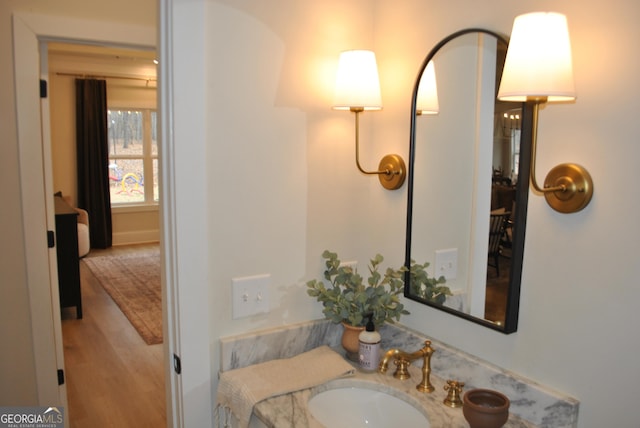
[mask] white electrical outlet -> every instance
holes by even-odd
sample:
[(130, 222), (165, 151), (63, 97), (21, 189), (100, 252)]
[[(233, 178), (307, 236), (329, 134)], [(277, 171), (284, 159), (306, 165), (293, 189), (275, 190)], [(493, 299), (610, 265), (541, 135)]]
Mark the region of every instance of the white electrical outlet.
[(267, 274), (237, 278), (232, 278), (233, 298), (233, 306), (232, 304), (233, 319), (237, 319), (257, 314), (265, 313), (269, 313), (269, 295), (270, 275)]
[(457, 269), (458, 251), (457, 247), (452, 249), (436, 250), (435, 255), (435, 269), (434, 276), (438, 278), (443, 275), (447, 280), (451, 280), (457, 278)]

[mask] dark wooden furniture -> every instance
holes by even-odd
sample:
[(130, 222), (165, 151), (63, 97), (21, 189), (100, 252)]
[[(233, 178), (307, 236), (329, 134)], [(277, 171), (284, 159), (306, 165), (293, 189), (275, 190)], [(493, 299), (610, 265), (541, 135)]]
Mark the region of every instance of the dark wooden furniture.
[(60, 301), (61, 308), (70, 307), (76, 307), (76, 314), (78, 319), (82, 319), (82, 304), (80, 284), (79, 258), (78, 247), (78, 235), (77, 222), (78, 212), (69, 205), (60, 197), (54, 197), (55, 205), (55, 219), (56, 229), (55, 240), (57, 256), (58, 277)]
[[(503, 240), (507, 223), (511, 215), (510, 211), (498, 214), (490, 214), (490, 225), (488, 251), (488, 265), (493, 267), (496, 269), (496, 273), (498, 277), (500, 276), (499, 261), (502, 251), (502, 247), (501, 247)], [(494, 264), (491, 264), (492, 257)]]

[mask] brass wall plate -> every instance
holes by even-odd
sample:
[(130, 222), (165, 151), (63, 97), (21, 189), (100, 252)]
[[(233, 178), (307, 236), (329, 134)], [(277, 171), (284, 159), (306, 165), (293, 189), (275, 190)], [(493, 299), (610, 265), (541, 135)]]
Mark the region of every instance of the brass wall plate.
[(383, 171), (387, 170), (393, 172), (389, 174), (378, 174), (381, 185), (388, 190), (395, 190), (400, 188), (404, 183), (406, 176), (406, 167), (402, 157), (396, 154), (390, 154), (383, 157), (379, 164), (378, 171)]
[(563, 191), (545, 192), (545, 197), (549, 205), (555, 210), (562, 213), (573, 213), (581, 210), (589, 204), (593, 194), (593, 182), (590, 175), (586, 169), (579, 165), (570, 163), (565, 163), (556, 166), (548, 173), (545, 179), (544, 187), (565, 186), (567, 190)]

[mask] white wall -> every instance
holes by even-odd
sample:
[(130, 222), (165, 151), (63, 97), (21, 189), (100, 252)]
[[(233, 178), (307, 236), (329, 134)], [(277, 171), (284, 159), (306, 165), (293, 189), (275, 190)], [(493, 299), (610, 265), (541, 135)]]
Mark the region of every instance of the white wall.
[[(348, 113), (331, 111), (333, 81), (338, 52), (354, 45), (372, 47), (370, 17), (362, 17), (359, 11), (366, 10), (366, 2), (351, 2), (347, 5), (334, 1), (298, 3), (288, 15), (281, 12), (285, 5), (292, 6), (293, 2), (267, 8), (257, 5), (248, 10), (240, 10), (247, 2), (213, 2), (209, 9), (207, 103), (207, 165), (211, 216), (209, 241), (212, 245), (213, 307), (222, 324), (221, 333), (230, 334), (269, 325), (296, 322), (319, 314), (318, 308), (306, 296), (302, 282), (307, 277), (322, 272), (320, 255), (325, 248), (337, 250), (346, 257), (358, 257), (367, 246), (368, 218), (376, 217), (370, 210), (369, 194), (387, 192), (373, 179), (362, 176), (355, 168), (353, 138), (354, 115)], [(273, 310), (269, 316), (231, 321), (230, 298), (230, 278), (271, 272)], [(371, 146), (372, 139), (369, 130), (375, 118), (373, 114), (363, 117), (363, 146)]]
[[(206, 80), (190, 83), (206, 90), (206, 149), (188, 154), (192, 159), (207, 156), (206, 226), (210, 251), (206, 258), (212, 371), (218, 370), (218, 337), (244, 331), (319, 317), (321, 308), (305, 294), (304, 280), (321, 275), (320, 253), (325, 247), (363, 263), (376, 252), (382, 252), (393, 265), (402, 263), (406, 189), (384, 192), (375, 179), (361, 176), (353, 166), (352, 116), (331, 110), (332, 75), (339, 50), (357, 47), (376, 48), (380, 69), (385, 110), (363, 116), (363, 164), (375, 164), (382, 154), (394, 151), (406, 156), (410, 84), (424, 53), (443, 36), (463, 27), (480, 25), (509, 34), (513, 18), (521, 12), (547, 8), (568, 14), (573, 43), (578, 99), (575, 105), (550, 106), (541, 112), (539, 166), (542, 175), (558, 162), (571, 161), (585, 165), (594, 177), (596, 193), (590, 207), (574, 215), (556, 214), (537, 195), (530, 198), (519, 332), (507, 336), (409, 302), (413, 314), (404, 319), (405, 324), (576, 397), (582, 401), (580, 427), (633, 426), (632, 403), (638, 371), (632, 357), (640, 348), (632, 323), (635, 305), (640, 293), (632, 282), (638, 271), (632, 260), (638, 233), (630, 222), (638, 208), (637, 199), (613, 197), (633, 193), (613, 188), (631, 174), (638, 151), (633, 113), (639, 105), (628, 85), (637, 85), (638, 59), (629, 55), (625, 42), (639, 39), (632, 17), (638, 15), (638, 5), (628, 0), (611, 9), (593, 0), (573, 5), (547, 1), (530, 4), (494, 0), (480, 7), (473, 1), (441, 2), (296, 2), (284, 0), (268, 4), (233, 1), (208, 1), (204, 52), (193, 52), (193, 57), (205, 53)], [(232, 277), (271, 272), (271, 314), (238, 320), (231, 320), (230, 287)]]

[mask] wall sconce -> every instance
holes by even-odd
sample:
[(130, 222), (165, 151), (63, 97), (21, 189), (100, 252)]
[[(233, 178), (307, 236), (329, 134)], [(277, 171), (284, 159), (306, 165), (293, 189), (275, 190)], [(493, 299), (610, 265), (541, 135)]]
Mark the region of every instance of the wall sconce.
[(338, 68), (336, 77), (335, 96), (333, 109), (340, 110), (348, 110), (355, 113), (355, 131), (356, 165), (361, 172), (368, 175), (378, 175), (380, 182), (385, 189), (392, 190), (400, 188), (405, 181), (406, 173), (405, 163), (401, 156), (394, 154), (385, 155), (380, 162), (377, 171), (366, 171), (360, 166), (359, 157), (359, 115), (364, 111), (373, 111), (382, 109), (379, 81), (375, 55), (372, 51), (360, 50), (351, 50), (340, 53)]
[(416, 115), (437, 115), (439, 112), (439, 105), (437, 89), (437, 82), (435, 68), (433, 61), (429, 61), (429, 62), (421, 77), (418, 90), (416, 105)]
[(576, 97), (574, 87), (570, 44), (566, 17), (562, 14), (550, 12), (536, 12), (520, 15), (515, 18), (498, 96), (499, 100), (531, 103), (533, 108), (531, 173), (530, 181), (535, 190), (544, 194), (548, 204), (556, 211), (564, 213), (571, 213), (579, 211), (588, 205), (593, 195), (593, 182), (587, 170), (579, 165), (571, 163), (560, 164), (553, 168), (546, 177), (542, 188), (537, 184), (535, 173), (538, 115), (539, 106), (544, 103), (573, 101)]

